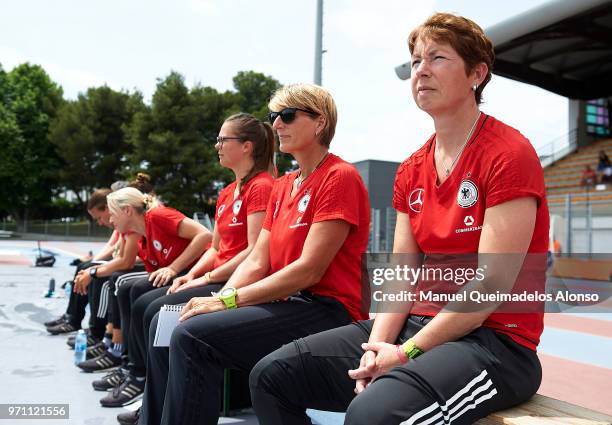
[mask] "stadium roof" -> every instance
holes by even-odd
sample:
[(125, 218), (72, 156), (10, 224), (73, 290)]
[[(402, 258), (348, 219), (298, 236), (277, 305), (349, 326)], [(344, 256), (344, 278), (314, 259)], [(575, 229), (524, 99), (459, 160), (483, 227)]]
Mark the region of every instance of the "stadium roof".
[[(493, 73), (511, 79), (540, 87), (566, 97), (577, 99), (588, 99), (612, 96), (612, 0), (553, 0), (497, 24), (485, 30), (495, 47), (496, 58)], [(399, 78), (404, 79), (410, 78), (410, 64), (406, 63), (395, 68)]]
[(537, 86), (569, 98), (584, 99), (612, 96), (612, 0), (557, 0), (549, 2), (488, 28), (485, 32), (495, 45), (496, 59), (493, 71), (497, 75)]

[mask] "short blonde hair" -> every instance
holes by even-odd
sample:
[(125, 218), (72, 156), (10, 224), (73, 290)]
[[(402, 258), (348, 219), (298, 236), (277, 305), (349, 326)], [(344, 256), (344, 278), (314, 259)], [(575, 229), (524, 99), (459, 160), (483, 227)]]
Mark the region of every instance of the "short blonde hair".
[(135, 209), (138, 213), (142, 214), (152, 208), (159, 204), (156, 198), (150, 195), (145, 195), (137, 189), (132, 187), (126, 187), (111, 193), (106, 196), (107, 204), (111, 212), (114, 213), (125, 207), (130, 206)]
[(332, 96), (327, 90), (317, 85), (302, 83), (297, 84), (293, 84), (282, 87), (275, 92), (268, 104), (269, 109), (273, 111), (279, 111), (288, 107), (293, 107), (312, 111), (322, 115), (325, 119), (325, 126), (320, 137), (320, 143), (325, 146), (329, 146), (334, 136), (337, 119), (337, 108)]

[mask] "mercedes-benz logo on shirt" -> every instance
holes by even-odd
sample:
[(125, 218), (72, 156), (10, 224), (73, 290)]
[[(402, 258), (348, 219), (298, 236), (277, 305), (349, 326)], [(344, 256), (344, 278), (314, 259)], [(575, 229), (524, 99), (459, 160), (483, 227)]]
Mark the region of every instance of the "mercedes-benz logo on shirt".
[(223, 212), (225, 208), (225, 204), (222, 205), (218, 208), (217, 217), (220, 217)]
[(423, 204), (423, 200), (424, 188), (417, 188), (412, 191), (409, 196), (408, 203), (409, 208), (414, 212), (419, 213), (422, 211)]

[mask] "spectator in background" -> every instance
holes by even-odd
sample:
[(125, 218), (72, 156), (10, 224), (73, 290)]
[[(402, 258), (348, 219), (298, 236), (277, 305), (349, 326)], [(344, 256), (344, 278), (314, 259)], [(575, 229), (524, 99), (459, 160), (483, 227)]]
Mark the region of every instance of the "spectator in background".
[(601, 179), (601, 183), (606, 183), (604, 184), (612, 183), (612, 165), (608, 165), (607, 167), (603, 169), (603, 171)]
[(604, 150), (600, 150), (599, 153), (599, 159), (597, 169), (598, 172), (604, 171), (607, 167), (608, 168), (612, 167), (612, 165), (609, 158), (605, 152)]
[(581, 186), (589, 187), (590, 186), (594, 186), (597, 182), (597, 175), (595, 171), (588, 165), (586, 165), (584, 170), (583, 170), (581, 182)]

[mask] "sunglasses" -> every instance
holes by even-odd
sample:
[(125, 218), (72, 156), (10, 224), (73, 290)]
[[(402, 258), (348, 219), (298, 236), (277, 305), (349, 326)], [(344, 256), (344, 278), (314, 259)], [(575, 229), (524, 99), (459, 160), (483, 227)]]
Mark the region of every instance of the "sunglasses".
[(304, 109), (289, 107), (291, 108), (285, 108), (279, 112), (275, 112), (273, 111), (269, 112), (268, 117), (269, 122), (272, 124), (275, 122), (276, 118), (280, 116), (282, 123), (289, 124), (295, 120), (297, 111), (301, 111), (307, 113), (312, 116), (318, 116), (319, 114), (313, 111)]

